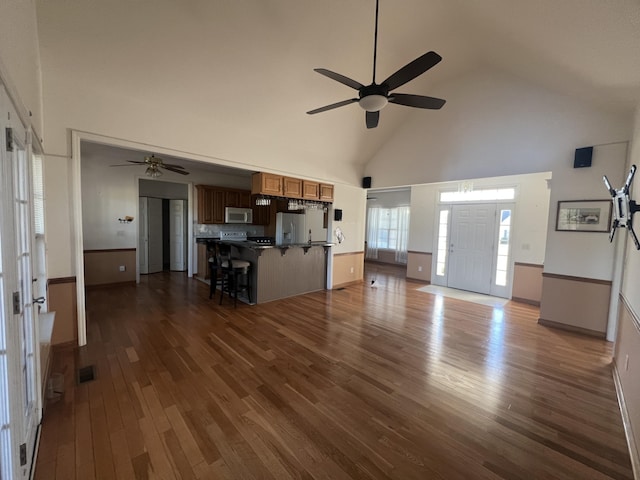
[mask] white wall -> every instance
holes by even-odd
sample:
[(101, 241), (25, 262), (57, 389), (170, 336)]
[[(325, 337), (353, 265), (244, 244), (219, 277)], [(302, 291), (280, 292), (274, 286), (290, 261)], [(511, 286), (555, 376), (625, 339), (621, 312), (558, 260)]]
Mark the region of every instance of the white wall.
[(371, 176), (376, 187), (420, 184), (547, 171), (555, 171), (558, 165), (567, 165), (571, 160), (574, 148), (629, 139), (631, 119), (594, 109), (577, 100), (554, 93), (515, 77), (497, 72), (477, 71), (441, 87), (439, 94), (448, 101), (441, 110), (426, 115), (420, 111), (414, 112), (391, 140), (385, 144), (365, 168), (365, 175)]
[[(359, 187), (355, 187), (338, 184), (334, 188), (334, 198), (333, 209), (342, 209), (343, 212), (342, 221), (334, 221), (331, 217), (329, 222), (330, 230), (330, 241), (336, 243), (332, 250), (334, 254), (357, 252), (364, 251), (365, 228), (366, 190)], [(335, 230), (339, 227), (342, 231), (346, 240), (339, 244), (335, 235)]]
[[(636, 316), (640, 317), (640, 251), (636, 250), (633, 241), (629, 238), (627, 242), (624, 265), (624, 276), (621, 290), (626, 299)], [(633, 139), (630, 146), (630, 160), (628, 167), (633, 163), (640, 169), (640, 103), (636, 110)], [(631, 191), (631, 196), (636, 202), (640, 203), (640, 173), (636, 173), (632, 190)], [(635, 228), (636, 234), (640, 236), (640, 212), (634, 215)], [(615, 234), (618, 235), (629, 235), (624, 229)], [(615, 188), (620, 188), (620, 183), (611, 185)]]
[(181, 184), (169, 181), (157, 180), (149, 180), (140, 178), (139, 183), (139, 196), (153, 197), (167, 199), (181, 199), (188, 200), (188, 184)]
[[(516, 205), (514, 216), (512, 261), (527, 263), (542, 264), (544, 259), (550, 195), (547, 179), (551, 176), (547, 171), (542, 173), (478, 179), (473, 181), (473, 188), (478, 189), (490, 187), (508, 187), (513, 186), (517, 188)], [(413, 251), (435, 253), (434, 239), (435, 217), (436, 208), (438, 204), (439, 192), (449, 190), (457, 190), (459, 182), (444, 182), (439, 184), (416, 185), (411, 188), (411, 220), (408, 250)]]
[(626, 177), (627, 143), (595, 147), (591, 167), (574, 169), (571, 158), (567, 158), (565, 164), (558, 165), (553, 171), (548, 231), (546, 244), (545, 272), (596, 279), (612, 280), (615, 248), (610, 244), (607, 233), (577, 232), (561, 232), (555, 231), (557, 212), (557, 202), (565, 200), (612, 200), (601, 178), (606, 174), (614, 188), (620, 188)]
[(71, 205), (70, 160), (64, 157), (46, 156), (44, 160), (43, 170), (45, 189), (45, 206), (47, 254), (47, 268), (49, 278), (61, 278), (75, 275), (74, 256), (74, 248)]
[(30, 121), (37, 134), (42, 137), (43, 131), (43, 122), (41, 88), (41, 70), (35, 4), (35, 0), (3, 0), (0, 4), (0, 76), (6, 75), (10, 77), (3, 80), (10, 82), (9, 88), (14, 87), (18, 98), (12, 98), (31, 113)]

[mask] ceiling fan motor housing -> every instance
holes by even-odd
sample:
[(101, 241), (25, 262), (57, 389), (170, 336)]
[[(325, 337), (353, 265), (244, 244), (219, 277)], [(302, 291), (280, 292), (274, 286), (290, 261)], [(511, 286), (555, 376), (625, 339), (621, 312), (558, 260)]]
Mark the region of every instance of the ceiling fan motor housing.
[(360, 107), (367, 111), (374, 112), (381, 110), (388, 102), (388, 96), (389, 90), (386, 84), (379, 85), (375, 84), (370, 84), (372, 85), (365, 86), (359, 89), (359, 102)]

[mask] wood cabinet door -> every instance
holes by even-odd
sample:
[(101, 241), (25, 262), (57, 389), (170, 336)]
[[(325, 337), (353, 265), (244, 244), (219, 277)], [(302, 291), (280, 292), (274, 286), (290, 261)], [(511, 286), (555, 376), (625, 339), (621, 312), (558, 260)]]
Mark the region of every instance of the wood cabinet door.
[(280, 196), (282, 195), (282, 176), (263, 172), (259, 172), (252, 175), (252, 194), (258, 194)]
[(219, 224), (223, 224), (225, 221), (225, 203), (226, 199), (225, 190), (221, 189), (212, 189), (212, 194), (213, 198), (212, 205), (212, 217), (213, 221), (211, 223)]
[(240, 207), (240, 192), (235, 190), (228, 190), (226, 191), (225, 192), (225, 206), (230, 207)]
[(251, 192), (249, 191), (240, 191), (239, 194), (239, 206), (242, 208), (250, 208), (252, 207), (252, 203)]
[(198, 223), (203, 224), (210, 224), (215, 223), (213, 211), (214, 195), (214, 191), (211, 187), (203, 186), (197, 186), (198, 218)]
[(282, 182), (283, 186), (283, 195), (288, 198), (302, 198), (302, 180), (300, 179), (288, 177), (284, 177)]
[(332, 202), (333, 201), (334, 193), (334, 186), (329, 184), (322, 184), (322, 182), (319, 186), (320, 194), (320, 200)]
[(306, 199), (319, 200), (319, 183), (317, 182), (308, 181), (304, 180), (303, 183), (303, 193), (302, 197)]

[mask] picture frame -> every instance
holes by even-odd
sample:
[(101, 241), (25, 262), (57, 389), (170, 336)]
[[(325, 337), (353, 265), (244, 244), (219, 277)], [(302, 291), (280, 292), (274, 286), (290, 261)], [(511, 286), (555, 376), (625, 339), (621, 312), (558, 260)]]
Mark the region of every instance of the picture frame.
[(612, 201), (608, 199), (606, 200), (578, 200), (558, 201), (555, 231), (601, 232), (609, 232), (611, 225)]

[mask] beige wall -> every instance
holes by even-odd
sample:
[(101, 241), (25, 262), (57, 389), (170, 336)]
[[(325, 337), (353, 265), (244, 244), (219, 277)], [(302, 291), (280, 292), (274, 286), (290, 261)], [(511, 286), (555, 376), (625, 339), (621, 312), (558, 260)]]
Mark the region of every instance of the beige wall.
[(515, 262), (514, 267), (512, 295), (512, 300), (539, 306), (542, 297), (543, 271), (544, 266), (540, 265)]
[[(136, 278), (136, 249), (117, 249), (115, 250), (88, 250), (84, 252), (85, 282), (85, 286), (96, 286), (116, 283), (135, 282)], [(122, 272), (119, 271), (119, 266), (124, 266), (126, 271)]]
[(607, 318), (611, 289), (611, 282), (593, 279), (543, 273), (542, 294), (543, 301), (541, 306), (539, 323), (549, 325), (562, 327), (588, 334), (604, 337), (607, 329)]
[(53, 278), (48, 280), (48, 301), (49, 311), (56, 311), (54, 327), (52, 333), (51, 344), (53, 345), (77, 341), (77, 320), (76, 289), (76, 281), (75, 277), (69, 277), (65, 278)]
[(431, 277), (432, 253), (422, 252), (408, 251), (407, 272), (407, 278), (418, 280), (430, 283)]
[(364, 277), (364, 252), (352, 252), (354, 253), (336, 254), (333, 258), (333, 277), (332, 288), (336, 288), (340, 286), (359, 281), (362, 281)]
[(621, 296), (619, 315), (618, 333), (615, 348), (615, 364), (619, 389), (622, 388), (621, 402), (623, 406), (623, 417), (633, 459), (635, 463), (635, 472), (640, 474), (640, 385), (637, 375), (640, 370), (640, 320), (631, 310), (625, 299)]

